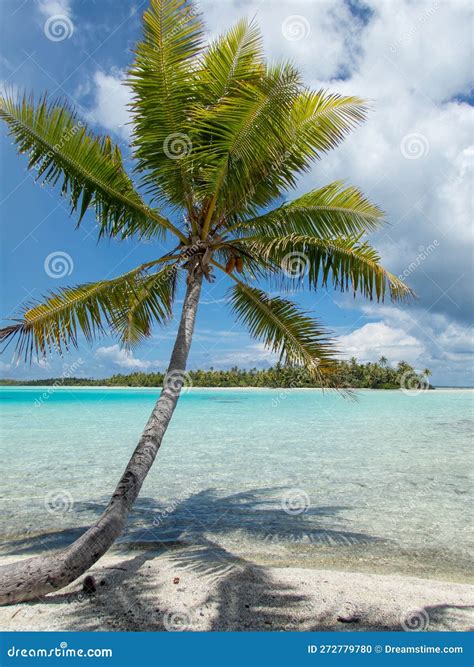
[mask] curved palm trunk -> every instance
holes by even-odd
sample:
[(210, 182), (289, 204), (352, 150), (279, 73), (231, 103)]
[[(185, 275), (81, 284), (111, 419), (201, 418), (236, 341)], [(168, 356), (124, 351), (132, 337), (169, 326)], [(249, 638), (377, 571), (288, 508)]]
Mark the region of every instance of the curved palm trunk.
[(183, 375), (190, 349), (202, 282), (202, 273), (194, 275), (194, 281), (188, 286), (183, 306), (179, 328), (168, 370), (173, 381), (164, 385), (163, 389), (134, 452), (102, 516), (84, 534), (68, 547), (54, 555), (39, 556), (0, 567), (0, 604), (10, 604), (41, 597), (70, 583), (92, 566), (110, 547), (123, 530), (126, 520), (145, 478), (153, 463), (177, 403), (184, 379)]

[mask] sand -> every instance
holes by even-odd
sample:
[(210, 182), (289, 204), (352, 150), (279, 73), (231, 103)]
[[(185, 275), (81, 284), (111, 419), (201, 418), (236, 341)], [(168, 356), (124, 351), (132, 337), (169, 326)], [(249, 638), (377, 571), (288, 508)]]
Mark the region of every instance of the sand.
[[(278, 630), (325, 631), (403, 630), (466, 631), (474, 626), (474, 586), (412, 577), (286, 567), (264, 567), (242, 559), (209, 557), (200, 547), (182, 547), (164, 553), (153, 548), (117, 551), (107, 554), (87, 573), (94, 577), (97, 592), (86, 595), (82, 590), (84, 576), (65, 589), (38, 601), (0, 608), (0, 630), (29, 631), (81, 631), (100, 630), (135, 631), (224, 631), (237, 630), (274, 631)], [(0, 565), (15, 559), (9, 557), (0, 559)]]

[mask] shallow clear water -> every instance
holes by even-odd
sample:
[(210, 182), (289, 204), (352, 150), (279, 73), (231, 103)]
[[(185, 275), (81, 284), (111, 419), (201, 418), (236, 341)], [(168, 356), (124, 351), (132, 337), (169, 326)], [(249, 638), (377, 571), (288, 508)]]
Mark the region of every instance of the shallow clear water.
[[(145, 483), (123, 541), (172, 543), (188, 541), (225, 556), (227, 552), (262, 562), (402, 573), (462, 580), (468, 578), (471, 528), (473, 390), (438, 390), (411, 395), (396, 391), (360, 391), (356, 402), (316, 390), (192, 389), (182, 396), (156, 462)], [(113, 490), (142, 430), (158, 390), (134, 389), (57, 388), (50, 395), (45, 387), (0, 389), (1, 423), (0, 554), (35, 552), (67, 543), (96, 517)]]

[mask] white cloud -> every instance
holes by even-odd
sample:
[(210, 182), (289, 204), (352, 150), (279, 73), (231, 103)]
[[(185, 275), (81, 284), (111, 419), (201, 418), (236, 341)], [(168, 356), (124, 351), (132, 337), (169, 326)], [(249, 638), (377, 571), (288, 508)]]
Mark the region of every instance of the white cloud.
[(472, 46), (472, 3), (468, 0), (457, 0), (453, 3), (435, 0), (431, 2), (413, 2), (409, 0), (394, 0), (387, 2), (368, 0), (368, 4), (374, 12), (373, 18), (369, 23), (364, 34), (364, 57), (361, 71), (372, 84), (378, 80), (381, 86), (389, 90), (394, 83), (408, 92), (419, 92), (430, 97), (434, 102), (441, 102), (469, 87), (471, 74), (468, 53)]
[(225, 25), (223, 25), (223, 3), (219, 3), (214, 0), (201, 0), (200, 5), (213, 38), (220, 34), (222, 30), (243, 17), (256, 18), (262, 32), (265, 48), (270, 55), (292, 60), (298, 64), (306, 78), (314, 77), (316, 70), (319, 76), (329, 79), (353, 66), (357, 59), (356, 37), (362, 27), (362, 21), (351, 13), (348, 3), (343, 0), (312, 2), (305, 0), (295, 0), (276, 2), (271, 2), (232, 0), (225, 2)]
[[(356, 34), (359, 56), (346, 79), (330, 80), (320, 74), (315, 60), (315, 84), (346, 94), (355, 94), (371, 99), (374, 109), (365, 125), (352, 134), (339, 148), (332, 152), (300, 183), (299, 190), (303, 191), (327, 181), (343, 178), (358, 186), (386, 211), (389, 224), (372, 240), (382, 253), (383, 260), (394, 273), (400, 274), (414, 261), (421, 247), (438, 240), (439, 248), (408, 278), (418, 295), (422, 306), (458, 319), (468, 319), (473, 307), (473, 293), (471, 288), (473, 240), (472, 223), (472, 172), (474, 113), (472, 106), (456, 100), (456, 96), (468, 95), (473, 44), (469, 27), (472, 22), (473, 5), (462, 0), (455, 3), (416, 3), (405, 0), (389, 2), (369, 2), (374, 13), (361, 32)], [(407, 159), (407, 151), (409, 147), (420, 152), (418, 159)]]
[(240, 368), (261, 367), (268, 367), (274, 365), (278, 360), (279, 356), (265, 348), (264, 344), (259, 343), (232, 350), (227, 350), (224, 352), (216, 352), (210, 360), (209, 365), (220, 368), (226, 368), (232, 366), (239, 366)]
[(96, 358), (101, 362), (106, 364), (110, 364), (129, 370), (149, 370), (160, 366), (161, 362), (153, 360), (144, 360), (134, 357), (133, 352), (127, 350), (122, 348), (117, 344), (107, 347), (99, 347), (95, 353)]
[(416, 361), (424, 350), (423, 344), (415, 337), (406, 333), (403, 329), (390, 326), (383, 322), (371, 322), (349, 334), (338, 337), (337, 343), (341, 350), (344, 350), (344, 356), (348, 358), (354, 356), (360, 361), (375, 361), (382, 356), (393, 362), (403, 359), (411, 363)]
[(403, 307), (391, 305), (381, 305), (367, 304), (361, 308), (367, 318), (383, 318), (375, 322), (370, 322), (350, 333), (339, 336), (336, 342), (346, 357), (354, 356), (365, 361), (376, 361), (382, 354), (392, 361), (404, 359), (419, 369), (426, 367), (433, 369), (433, 383), (458, 385), (465, 384), (474, 384), (474, 333), (471, 326), (455, 321), (441, 313), (428, 312), (415, 306)]
[(66, 16), (70, 18), (71, 12), (71, 4), (70, 0), (38, 0), (37, 4), (39, 10), (43, 15), (47, 17), (56, 16)]
[(87, 115), (88, 120), (98, 124), (104, 128), (121, 136), (125, 139), (130, 138), (130, 127), (128, 123), (130, 119), (129, 112), (127, 106), (131, 100), (130, 90), (124, 83), (124, 76), (122, 72), (118, 70), (112, 70), (110, 74), (105, 74), (98, 70), (94, 75), (94, 105)]
[(229, 299), (225, 297), (221, 298), (213, 299), (201, 299), (200, 304), (203, 305), (217, 305), (227, 303), (229, 302)]

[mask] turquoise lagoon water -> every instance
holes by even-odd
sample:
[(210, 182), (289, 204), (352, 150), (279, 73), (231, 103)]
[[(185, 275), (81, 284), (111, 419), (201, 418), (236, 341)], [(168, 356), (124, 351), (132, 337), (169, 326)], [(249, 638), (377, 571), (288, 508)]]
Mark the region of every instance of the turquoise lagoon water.
[[(395, 572), (457, 580), (468, 580), (471, 528), (473, 390), (439, 390), (408, 395), (398, 391), (360, 391), (352, 402), (337, 394), (311, 390), (231, 389), (192, 389), (182, 396), (153, 468), (146, 481), (121, 543), (154, 543), (170, 549), (177, 543), (191, 543), (224, 558), (230, 555), (265, 563), (385, 572)], [(79, 534), (101, 511), (129, 458), (157, 396), (156, 389), (59, 388), (49, 395), (45, 387), (11, 388), (1, 388), (0, 448), (2, 465), (0, 532), (0, 554), (33, 553), (62, 546)]]

